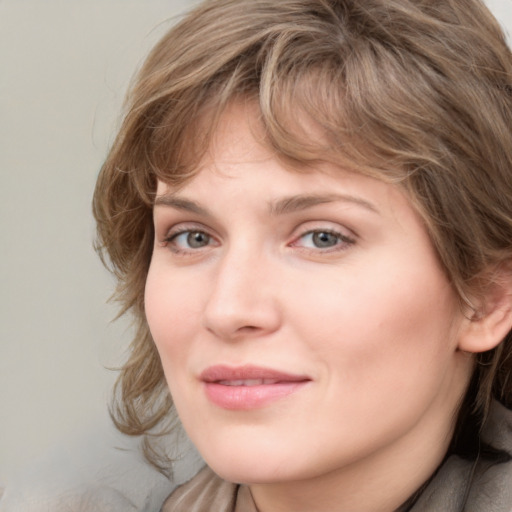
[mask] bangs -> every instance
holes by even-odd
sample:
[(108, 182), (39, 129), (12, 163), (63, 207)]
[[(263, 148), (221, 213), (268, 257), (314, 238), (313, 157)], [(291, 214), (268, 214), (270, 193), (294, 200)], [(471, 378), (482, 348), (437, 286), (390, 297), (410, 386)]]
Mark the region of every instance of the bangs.
[[(260, 81), (250, 87), (238, 75), (238, 69), (228, 79), (217, 77), (207, 90), (187, 92), (202, 98), (196, 102), (182, 102), (187, 108), (172, 108), (162, 115), (162, 120), (153, 126), (150, 137), (146, 139), (145, 164), (147, 170), (145, 183), (150, 184), (144, 195), (149, 204), (154, 198), (155, 178), (175, 187), (183, 185), (196, 175), (216, 133), (220, 121), (233, 104), (246, 104), (254, 114), (254, 123), (264, 135), (258, 139), (290, 168), (299, 172), (314, 169), (317, 162), (328, 162), (339, 166), (348, 171), (360, 172), (376, 178), (392, 181), (398, 179), (397, 155), (376, 146), (367, 128), (369, 123), (359, 111), (354, 114), (354, 101), (347, 101), (347, 91), (340, 76), (328, 76), (331, 70), (325, 68), (294, 70), (295, 74), (284, 71), (278, 74), (272, 69), (264, 69)], [(340, 74), (339, 69), (334, 69), (335, 74)]]

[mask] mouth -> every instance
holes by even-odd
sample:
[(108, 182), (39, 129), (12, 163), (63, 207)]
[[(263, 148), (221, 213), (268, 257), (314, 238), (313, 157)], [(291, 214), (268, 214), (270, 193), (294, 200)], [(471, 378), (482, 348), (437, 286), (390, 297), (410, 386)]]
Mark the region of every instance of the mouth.
[(232, 367), (220, 365), (210, 367), (200, 374), (200, 379), (203, 383), (206, 396), (213, 404), (224, 409), (233, 410), (248, 410), (262, 408), (278, 400), (283, 399), (297, 392), (311, 381), (310, 377), (303, 375), (291, 374), (261, 367), (252, 366)]
[(249, 379), (245, 380), (222, 380), (217, 383), (221, 385), (232, 386), (251, 386), (268, 385), (277, 384), (279, 381), (275, 379)]

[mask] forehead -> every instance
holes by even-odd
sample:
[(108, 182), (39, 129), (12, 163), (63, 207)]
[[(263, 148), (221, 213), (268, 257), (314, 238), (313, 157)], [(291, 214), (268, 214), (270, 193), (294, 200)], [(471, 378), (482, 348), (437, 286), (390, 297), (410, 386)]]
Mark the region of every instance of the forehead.
[(207, 205), (221, 201), (226, 202), (237, 202), (235, 211), (250, 203), (267, 204), (270, 212), (285, 212), (312, 207), (319, 204), (339, 202), (345, 205), (359, 206), (373, 213), (385, 212), (392, 216), (412, 210), (410, 202), (401, 188), (329, 162), (318, 162), (314, 164), (296, 163), (281, 157), (269, 144), (257, 110), (253, 105), (233, 105), (223, 113), (213, 133), (207, 150), (194, 170), (192, 177), (179, 185), (170, 185), (161, 179), (158, 184), (156, 204), (186, 208), (201, 212), (202, 208), (199, 203)]
[[(328, 164), (314, 165), (289, 159), (273, 148), (268, 138), (257, 107), (254, 103), (238, 102), (229, 105), (221, 114), (213, 129), (208, 124), (210, 120), (206, 115), (199, 124), (198, 129), (209, 130), (207, 147), (201, 157), (191, 167), (190, 178), (176, 185), (167, 183), (164, 179), (158, 181), (157, 195), (186, 191), (198, 191), (203, 188), (215, 194), (215, 187), (227, 183), (242, 174), (251, 175), (254, 185), (251, 189), (256, 190), (258, 181), (263, 181), (268, 173), (276, 175), (287, 170), (290, 174), (288, 182), (281, 175), (280, 186), (285, 186), (291, 191), (293, 187), (293, 175), (298, 173), (307, 175), (320, 186), (323, 180), (320, 175), (328, 174)], [(192, 151), (194, 146), (194, 135), (188, 142), (188, 152)], [(341, 169), (337, 169), (339, 177)]]

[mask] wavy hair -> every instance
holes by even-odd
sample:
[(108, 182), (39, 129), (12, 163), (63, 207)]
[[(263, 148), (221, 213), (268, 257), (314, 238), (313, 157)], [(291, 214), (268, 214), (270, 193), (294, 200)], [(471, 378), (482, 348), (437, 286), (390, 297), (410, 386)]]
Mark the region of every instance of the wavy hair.
[[(111, 411), (118, 429), (130, 435), (144, 435), (146, 455), (163, 470), (165, 463), (150, 441), (177, 422), (159, 358), (147, 326), (144, 310), (144, 288), (153, 246), (152, 208), (157, 178), (175, 186), (192, 178), (224, 108), (240, 98), (257, 103), (270, 148), (299, 167), (323, 159), (403, 187), (425, 221), (431, 240), (464, 307), (492, 277), (492, 270), (512, 257), (512, 56), (499, 25), (480, 0), (207, 0), (194, 9), (167, 33), (148, 55), (127, 96), (123, 123), (99, 175), (92, 205), (97, 225), (97, 250), (117, 279), (116, 297), (123, 313), (132, 312), (137, 327), (128, 358), (120, 370)], [(508, 336), (496, 349), (477, 355), (473, 380), (459, 417), (481, 424), (493, 396), (512, 406), (511, 341)], [(323, 135), (313, 141), (303, 127), (313, 125)]]

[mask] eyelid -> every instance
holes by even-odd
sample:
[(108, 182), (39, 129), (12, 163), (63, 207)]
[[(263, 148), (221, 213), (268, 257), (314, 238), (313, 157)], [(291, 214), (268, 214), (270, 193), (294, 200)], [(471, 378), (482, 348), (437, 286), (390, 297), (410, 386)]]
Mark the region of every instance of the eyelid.
[(192, 231), (203, 232), (214, 238), (217, 238), (215, 234), (212, 233), (212, 230), (201, 223), (192, 221), (191, 222), (187, 221), (188, 222), (178, 222), (173, 225), (169, 228), (166, 228), (165, 231), (157, 228), (156, 231), (160, 231), (162, 234), (159, 238), (163, 242), (170, 241), (174, 237), (182, 233)]
[[(347, 249), (358, 240), (357, 234), (352, 230), (335, 222), (327, 221), (316, 221), (311, 220), (303, 223), (294, 229), (291, 235), (291, 240), (286, 245), (295, 249), (313, 253), (320, 253), (339, 252)], [(157, 240), (160, 246), (167, 247), (177, 254), (198, 254), (220, 245), (220, 240), (218, 235), (209, 227), (200, 222), (194, 221), (179, 222), (164, 231), (163, 235), (157, 236)], [(182, 247), (175, 244), (173, 246), (173, 241), (180, 235), (184, 233), (192, 233), (195, 232), (203, 233), (209, 237), (208, 244), (202, 247), (190, 248)], [(322, 247), (307, 247), (300, 242), (308, 235), (321, 232), (328, 233), (338, 237), (339, 242), (332, 246)]]
[[(318, 253), (339, 252), (345, 250), (357, 242), (357, 235), (351, 230), (338, 225), (333, 228), (332, 223), (314, 222), (308, 223), (306, 225), (302, 225), (296, 234), (294, 234), (293, 239), (288, 245), (295, 248), (309, 252)], [(324, 248), (320, 247), (309, 247), (301, 246), (300, 243), (306, 236), (315, 234), (316, 233), (329, 233), (339, 238), (339, 243), (333, 246)]]
[[(219, 245), (218, 237), (208, 228), (201, 223), (193, 222), (181, 222), (166, 230), (164, 235), (157, 238), (159, 245), (169, 249), (176, 255), (198, 255), (203, 253), (212, 247), (215, 247)], [(193, 232), (204, 233), (209, 239), (209, 243), (203, 247), (193, 248), (185, 248), (180, 246), (175, 243), (176, 238), (185, 233), (195, 233)]]

